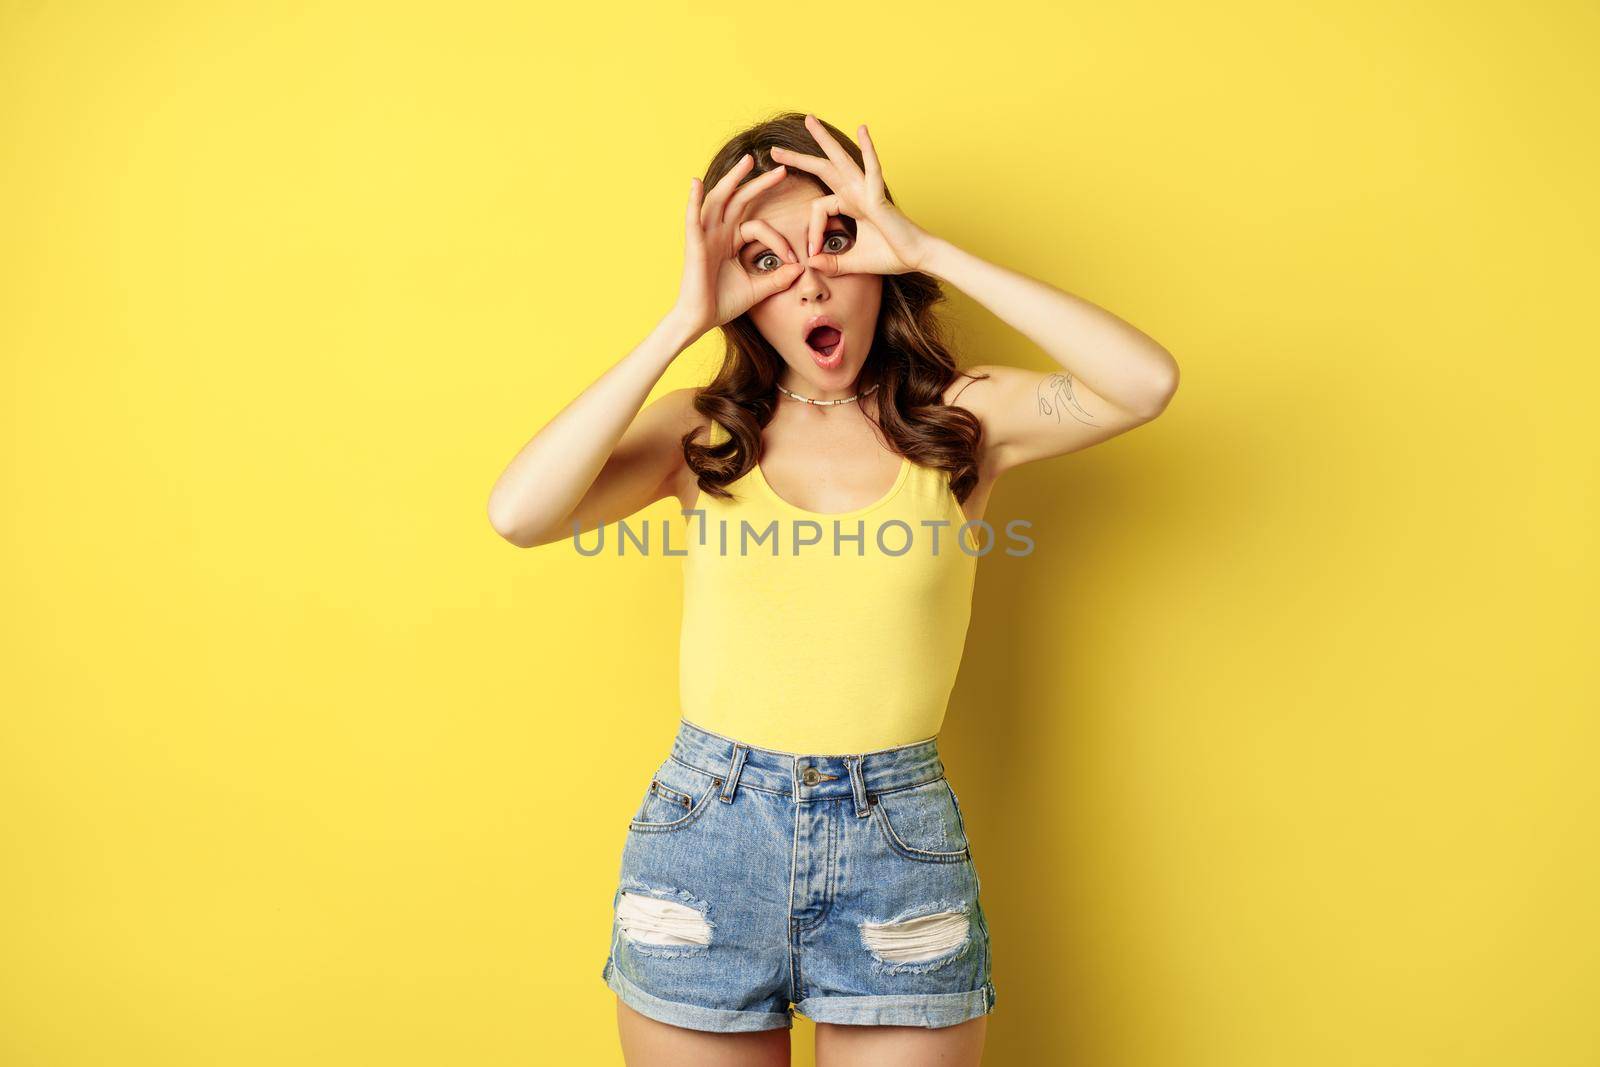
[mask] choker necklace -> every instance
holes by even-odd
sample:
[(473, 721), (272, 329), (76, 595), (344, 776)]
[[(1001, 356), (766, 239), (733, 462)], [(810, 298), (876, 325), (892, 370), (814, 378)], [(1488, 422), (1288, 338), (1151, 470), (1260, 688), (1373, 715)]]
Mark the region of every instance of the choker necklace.
[(863, 396), (871, 395), (878, 388), (878, 384), (873, 385), (863, 392), (850, 397), (830, 400), (818, 400), (802, 396), (787, 389), (778, 383), (777, 388), (789, 397), (817, 406), (829, 406), (854, 402)]

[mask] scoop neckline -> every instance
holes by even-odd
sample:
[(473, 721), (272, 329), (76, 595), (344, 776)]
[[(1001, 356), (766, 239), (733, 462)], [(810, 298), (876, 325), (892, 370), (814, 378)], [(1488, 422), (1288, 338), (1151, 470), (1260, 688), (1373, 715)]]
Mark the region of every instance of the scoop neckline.
[(800, 514), (827, 519), (845, 519), (863, 515), (884, 505), (897, 495), (909, 476), (911, 461), (909, 457), (902, 455), (900, 468), (892, 485), (876, 500), (859, 508), (844, 512), (834, 513), (816, 512), (794, 504), (779, 495), (767, 479), (758, 460), (752, 468), (757, 484), (771, 500), (782, 506)]

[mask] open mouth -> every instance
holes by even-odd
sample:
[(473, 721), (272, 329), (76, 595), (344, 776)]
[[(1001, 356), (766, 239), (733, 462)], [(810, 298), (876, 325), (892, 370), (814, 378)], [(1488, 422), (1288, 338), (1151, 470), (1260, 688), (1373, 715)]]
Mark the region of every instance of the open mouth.
[(806, 337), (806, 342), (811, 349), (825, 358), (833, 355), (842, 341), (842, 332), (833, 326), (821, 325), (812, 330)]
[(837, 370), (842, 366), (847, 345), (841, 324), (827, 315), (818, 314), (808, 318), (803, 326), (805, 341), (818, 368), (827, 371)]

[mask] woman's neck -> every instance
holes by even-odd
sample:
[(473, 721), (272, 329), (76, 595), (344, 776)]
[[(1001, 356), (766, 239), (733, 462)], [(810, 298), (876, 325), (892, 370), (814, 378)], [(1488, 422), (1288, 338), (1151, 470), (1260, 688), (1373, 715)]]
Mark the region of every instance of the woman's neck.
[[(824, 401), (845, 400), (858, 396), (862, 388), (858, 379), (841, 388), (832, 390), (820, 389), (800, 379), (796, 378), (790, 381), (778, 381), (783, 389), (814, 401)], [(780, 393), (781, 399), (797, 405), (803, 402)]]

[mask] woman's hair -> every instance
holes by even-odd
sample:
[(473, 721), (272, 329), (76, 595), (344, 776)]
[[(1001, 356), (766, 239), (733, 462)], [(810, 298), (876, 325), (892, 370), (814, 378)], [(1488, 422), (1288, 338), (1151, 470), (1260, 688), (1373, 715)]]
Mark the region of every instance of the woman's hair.
[[(964, 502), (977, 480), (977, 454), (982, 426), (970, 412), (943, 404), (943, 392), (960, 373), (943, 337), (935, 306), (946, 298), (937, 279), (922, 272), (883, 276), (883, 294), (874, 342), (856, 383), (863, 391), (877, 383), (877, 422), (892, 448), (920, 465), (946, 470), (956, 499)], [(732, 495), (724, 486), (747, 473), (760, 459), (761, 431), (773, 416), (778, 396), (776, 385), (785, 363), (746, 313), (721, 326), (726, 342), (725, 358), (714, 380), (694, 396), (696, 410), (726, 427), (730, 438), (714, 446), (698, 441), (704, 428), (697, 427), (682, 438), (685, 457), (703, 491), (726, 499)], [(775, 145), (803, 154), (827, 155), (805, 126), (804, 113), (788, 112), (768, 118), (735, 135), (719, 150), (706, 170), (702, 187), (710, 189), (749, 152), (755, 159), (746, 182), (776, 167), (768, 151)], [(822, 124), (864, 171), (863, 156), (854, 141), (826, 121)], [(790, 174), (823, 185), (818, 177), (791, 167)], [(840, 220), (854, 237), (855, 220), (841, 214)], [(885, 197), (894, 203), (886, 184)]]

